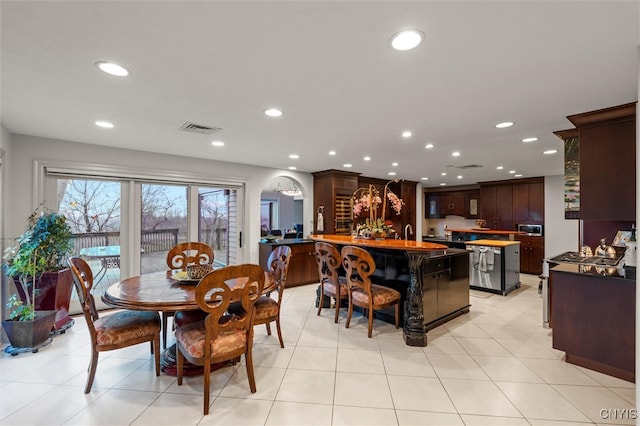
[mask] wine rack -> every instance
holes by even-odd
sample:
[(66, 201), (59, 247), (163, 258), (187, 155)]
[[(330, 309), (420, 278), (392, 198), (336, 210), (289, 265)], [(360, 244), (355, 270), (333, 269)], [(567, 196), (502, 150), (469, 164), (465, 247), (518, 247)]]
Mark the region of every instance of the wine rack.
[(346, 234), (351, 234), (353, 220), (352, 217), (352, 212), (351, 195), (335, 195), (335, 234)]

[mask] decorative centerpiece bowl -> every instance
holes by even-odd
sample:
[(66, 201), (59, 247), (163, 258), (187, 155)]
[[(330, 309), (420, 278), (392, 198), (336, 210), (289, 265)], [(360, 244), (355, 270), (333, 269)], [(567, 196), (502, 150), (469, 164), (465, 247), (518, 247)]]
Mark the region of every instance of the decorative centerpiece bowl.
[(485, 227), (486, 223), (486, 220), (482, 219), (477, 219), (475, 222), (477, 226), (477, 227), (481, 229)]
[(199, 280), (209, 273), (213, 271), (213, 267), (210, 265), (189, 265), (185, 268), (190, 280)]

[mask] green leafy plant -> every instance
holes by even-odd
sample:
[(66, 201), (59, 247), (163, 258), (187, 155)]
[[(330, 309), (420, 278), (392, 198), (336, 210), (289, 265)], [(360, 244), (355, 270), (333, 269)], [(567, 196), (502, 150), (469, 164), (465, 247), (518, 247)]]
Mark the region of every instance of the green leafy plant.
[(22, 321), (31, 320), (35, 317), (36, 282), (44, 272), (56, 272), (64, 268), (63, 262), (72, 248), (71, 235), (71, 230), (64, 216), (48, 210), (38, 208), (29, 216), (27, 230), (16, 239), (17, 246), (7, 248), (3, 255), (3, 267), (8, 275), (17, 279), (23, 290), (27, 300), (19, 300), (16, 294), (10, 296), (6, 306), (10, 310), (9, 319)]

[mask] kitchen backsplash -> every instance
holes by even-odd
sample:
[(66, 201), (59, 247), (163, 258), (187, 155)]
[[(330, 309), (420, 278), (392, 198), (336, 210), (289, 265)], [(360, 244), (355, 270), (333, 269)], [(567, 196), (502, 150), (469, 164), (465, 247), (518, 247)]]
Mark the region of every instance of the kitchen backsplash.
[(475, 219), (467, 219), (461, 216), (448, 215), (443, 219), (423, 219), (423, 232), (425, 235), (432, 234), (436, 236), (444, 236), (444, 230), (445, 224), (450, 229), (467, 229), (477, 227), (475, 223)]

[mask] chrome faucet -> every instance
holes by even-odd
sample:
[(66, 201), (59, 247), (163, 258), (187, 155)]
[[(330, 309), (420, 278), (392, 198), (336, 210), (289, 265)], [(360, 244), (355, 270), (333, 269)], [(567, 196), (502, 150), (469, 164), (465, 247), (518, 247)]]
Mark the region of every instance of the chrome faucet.
[(404, 229), (404, 236), (406, 241), (408, 238), (408, 231), (412, 236), (413, 234), (413, 232), (411, 224), (407, 224)]

